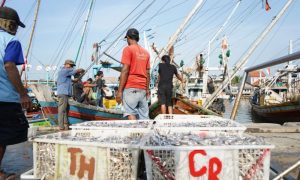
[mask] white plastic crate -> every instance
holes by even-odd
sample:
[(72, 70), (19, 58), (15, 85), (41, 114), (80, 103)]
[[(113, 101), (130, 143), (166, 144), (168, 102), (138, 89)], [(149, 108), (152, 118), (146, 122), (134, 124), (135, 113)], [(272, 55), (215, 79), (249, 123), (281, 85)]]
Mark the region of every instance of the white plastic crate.
[(160, 179), (195, 179), (200, 180), (213, 179), (232, 180), (234, 179), (269, 180), (270, 154), (270, 149), (274, 147), (271, 145), (197, 145), (190, 145), (170, 146), (172, 145), (160, 146), (155, 145), (151, 146), (148, 141), (148, 145), (140, 147), (144, 150), (147, 176), (147, 180)]
[(108, 130), (115, 129), (128, 129), (143, 130), (147, 129), (152, 128), (154, 120), (115, 120), (113, 121), (89, 121), (81, 123), (75, 124), (69, 127), (73, 130), (92, 130), (92, 129), (97, 130), (101, 130), (110, 129)]
[(207, 119), (216, 118), (222, 118), (222, 117), (211, 115), (194, 115), (178, 114), (160, 114), (156, 116), (154, 120), (170, 120), (185, 119), (189, 120), (200, 119), (204, 119), (209, 118)]
[(155, 119), (155, 124), (154, 128), (160, 131), (191, 131), (195, 132), (196, 131), (200, 133), (205, 133), (209, 135), (216, 133), (220, 133), (224, 132), (231, 133), (235, 133), (242, 134), (246, 129), (246, 127), (232, 120), (223, 118), (217, 116), (203, 115), (159, 115), (157, 119)]
[(28, 132), (27, 135), (28, 133), (28, 138), (31, 138), (36, 136), (37, 134), (38, 126), (33, 126), (29, 125), (31, 126), (28, 128)]
[(29, 170), (25, 172), (22, 174), (21, 173), (20, 179), (23, 180), (38, 180), (38, 178), (34, 178), (33, 172), (35, 171), (32, 169), (30, 170)]
[(44, 177), (47, 179), (56, 179), (60, 180), (67, 179), (118, 179), (136, 179), (137, 175), (138, 163), (140, 153), (139, 149), (139, 145), (142, 134), (131, 133), (127, 131), (106, 131), (97, 134), (95, 131), (88, 134), (79, 133), (74, 137), (70, 131), (36, 137), (33, 141), (34, 173), (34, 178), (39, 178)]

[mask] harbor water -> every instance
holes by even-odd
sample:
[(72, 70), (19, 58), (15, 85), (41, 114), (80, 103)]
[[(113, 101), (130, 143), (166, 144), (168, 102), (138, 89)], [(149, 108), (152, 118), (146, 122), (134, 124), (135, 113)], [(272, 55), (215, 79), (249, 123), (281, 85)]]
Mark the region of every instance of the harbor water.
[[(236, 121), (240, 123), (250, 123), (256, 120), (254, 116), (252, 115), (251, 110), (251, 106), (249, 102), (248, 98), (243, 98), (245, 99), (241, 99), (238, 109), (237, 115), (236, 117)], [(225, 118), (230, 118), (230, 117), (234, 103), (234, 99), (233, 101), (228, 100), (224, 100), (225, 108), (225, 112), (223, 116)]]

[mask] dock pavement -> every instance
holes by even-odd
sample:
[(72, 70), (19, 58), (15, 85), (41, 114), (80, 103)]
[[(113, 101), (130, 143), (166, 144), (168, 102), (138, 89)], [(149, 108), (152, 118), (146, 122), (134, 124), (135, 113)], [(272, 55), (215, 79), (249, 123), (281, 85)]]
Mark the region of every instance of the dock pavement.
[[(273, 166), (280, 172), (281, 172), (300, 160), (300, 123), (288, 123), (282, 126), (277, 124), (253, 123), (245, 124), (247, 127), (246, 133), (254, 136), (261, 137), (265, 138), (266, 142), (267, 142), (275, 146), (275, 148), (271, 150), (271, 166)], [(31, 169), (33, 165), (32, 144), (31, 142), (26, 142), (16, 145), (8, 146), (6, 154), (3, 160), (2, 167), (5, 170), (9, 172), (14, 172), (19, 175)], [(37, 131), (41, 134), (52, 133), (58, 131), (56, 128), (46, 128), (42, 127)], [(297, 179), (298, 174), (300, 171), (300, 167), (296, 170), (292, 171), (289, 175), (290, 179)]]

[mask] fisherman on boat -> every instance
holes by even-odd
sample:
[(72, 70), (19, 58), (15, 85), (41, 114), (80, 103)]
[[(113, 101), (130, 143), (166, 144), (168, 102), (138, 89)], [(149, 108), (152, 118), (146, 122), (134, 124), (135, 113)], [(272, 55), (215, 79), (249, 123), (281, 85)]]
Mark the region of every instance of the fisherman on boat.
[(96, 101), (96, 105), (100, 107), (103, 107), (103, 90), (102, 90), (105, 84), (105, 80), (103, 78), (104, 76), (103, 71), (98, 71), (96, 75), (96, 83), (97, 91), (96, 89), (97, 94)]
[(172, 102), (172, 98), (173, 80), (173, 76), (175, 75), (179, 81), (183, 82), (182, 76), (179, 74), (175, 66), (171, 64), (170, 65), (170, 60), (171, 60), (169, 55), (165, 55), (161, 58), (162, 62), (162, 63), (159, 64), (159, 68), (158, 73), (159, 73), (158, 80), (158, 95), (161, 107), (161, 113), (163, 114), (167, 114), (167, 107), (168, 109), (168, 114), (173, 114)]
[(26, 26), (21, 22), (17, 13), (14, 9), (7, 7), (0, 7), (0, 46), (1, 55), (0, 58), (0, 129), (0, 179), (15, 179), (17, 175), (7, 173), (1, 170), (1, 163), (7, 146), (27, 141), (28, 126), (28, 122), (22, 109), (26, 109), (30, 108), (32, 104), (26, 90), (23, 85), (16, 65), (24, 64), (23, 54), (21, 44), (15, 37), (19, 26), (24, 27)]
[(148, 52), (142, 47), (138, 44), (139, 38), (139, 32), (133, 28), (128, 30), (125, 37), (127, 40), (128, 46), (123, 49), (122, 59), (121, 62), (123, 66), (121, 71), (119, 88), (116, 97), (117, 102), (121, 104), (121, 98), (125, 109), (124, 117), (128, 117), (129, 120), (142, 119), (149, 119), (149, 110), (148, 106), (147, 99), (150, 95), (149, 87), (150, 75), (149, 71), (150, 69), (150, 56)]
[(69, 108), (69, 104), (68, 100), (72, 95), (72, 76), (73, 76), (78, 73), (82, 73), (85, 71), (82, 69), (75, 69), (73, 68), (75, 65), (74, 61), (70, 60), (66, 60), (63, 67), (62, 66), (58, 73), (57, 85), (58, 105), (58, 121), (60, 130), (68, 130), (69, 128), (68, 114)]

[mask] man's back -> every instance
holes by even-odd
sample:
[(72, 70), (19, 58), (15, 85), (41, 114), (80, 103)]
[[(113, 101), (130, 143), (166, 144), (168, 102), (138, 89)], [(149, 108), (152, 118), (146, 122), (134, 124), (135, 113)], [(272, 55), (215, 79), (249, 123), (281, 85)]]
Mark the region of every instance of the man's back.
[(133, 88), (146, 89), (147, 85), (147, 69), (150, 69), (150, 56), (148, 52), (142, 47), (137, 44), (136, 44), (128, 46), (123, 49), (122, 63), (124, 64), (128, 64), (130, 67), (128, 78), (126, 83), (125, 88)]
[(167, 87), (172, 88), (173, 81), (171, 80), (173, 80), (173, 76), (177, 74), (177, 70), (175, 66), (170, 64), (164, 63), (160, 63), (159, 66), (159, 73), (160, 77), (159, 84), (158, 86), (160, 87), (164, 86), (162, 87)]
[(57, 94), (60, 95), (71, 95), (72, 81), (71, 76), (75, 74), (76, 70), (72, 69), (69, 69), (62, 67), (58, 73), (57, 86)]

